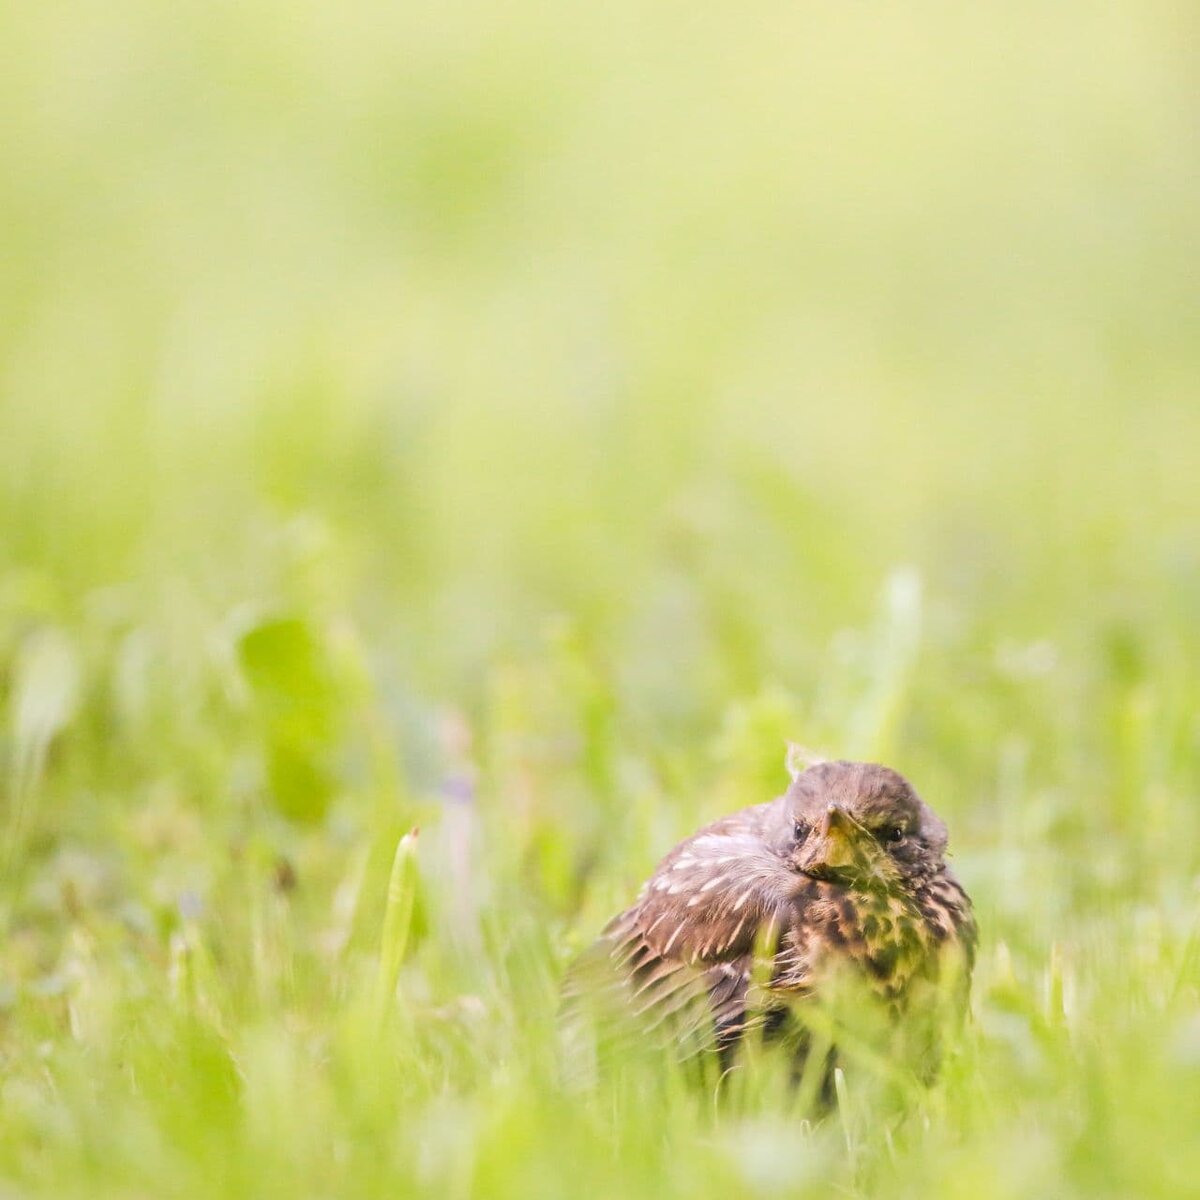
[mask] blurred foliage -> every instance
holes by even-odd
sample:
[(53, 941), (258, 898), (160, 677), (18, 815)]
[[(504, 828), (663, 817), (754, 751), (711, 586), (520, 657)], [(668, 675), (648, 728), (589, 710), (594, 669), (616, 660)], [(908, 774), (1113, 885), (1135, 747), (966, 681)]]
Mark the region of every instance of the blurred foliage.
[[(202, 4), (6, 5), (0, 47), (0, 222), (5, 250), (0, 306), (0, 1182), (19, 1195), (650, 1195), (1171, 1196), (1194, 1191), (1200, 1111), (1200, 646), (1198, 241), (1195, 13), (1170, 3), (654, 6)], [(944, 1077), (907, 1120), (880, 1115), (869, 1072), (848, 1076), (841, 1114), (813, 1125), (768, 1063), (714, 1092), (644, 1061), (582, 1089), (563, 1077), (553, 1019), (560, 972), (679, 835), (782, 786), (787, 739), (830, 753), (884, 758), (906, 772), (944, 815), (984, 933), (973, 1024)]]

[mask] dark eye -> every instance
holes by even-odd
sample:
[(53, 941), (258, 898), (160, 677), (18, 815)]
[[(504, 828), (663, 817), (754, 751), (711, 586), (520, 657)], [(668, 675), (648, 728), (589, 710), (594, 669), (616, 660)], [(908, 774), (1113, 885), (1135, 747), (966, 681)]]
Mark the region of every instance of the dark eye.
[(806, 821), (799, 819), (794, 821), (794, 834), (797, 840), (801, 841), (805, 839), (809, 833), (810, 827)]
[(899, 845), (905, 840), (906, 834), (905, 829), (901, 826), (897, 825), (886, 828), (884, 832), (884, 840), (891, 845)]

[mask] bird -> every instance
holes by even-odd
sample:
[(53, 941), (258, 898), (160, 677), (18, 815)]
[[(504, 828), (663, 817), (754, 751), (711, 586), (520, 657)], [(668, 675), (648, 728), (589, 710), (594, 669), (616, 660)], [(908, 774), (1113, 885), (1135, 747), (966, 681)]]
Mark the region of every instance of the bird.
[[(668, 1045), (685, 1057), (712, 1055), (730, 1067), (750, 1029), (789, 1042), (798, 1072), (814, 1047), (811, 1017), (822, 1003), (842, 1029), (863, 1004), (877, 1013), (889, 1047), (903, 1046), (907, 1064), (926, 1082), (936, 1075), (944, 1024), (961, 1022), (966, 1007), (977, 936), (970, 898), (946, 864), (947, 828), (901, 773), (877, 763), (819, 760), (795, 772), (784, 794), (717, 820), (679, 843), (662, 859), (631, 905), (612, 919), (569, 970), (563, 986), (563, 1012), (576, 1026), (586, 1014), (593, 1026), (635, 1041)], [(823, 1091), (830, 1089), (840, 1046), (825, 1036), (822, 1052)]]

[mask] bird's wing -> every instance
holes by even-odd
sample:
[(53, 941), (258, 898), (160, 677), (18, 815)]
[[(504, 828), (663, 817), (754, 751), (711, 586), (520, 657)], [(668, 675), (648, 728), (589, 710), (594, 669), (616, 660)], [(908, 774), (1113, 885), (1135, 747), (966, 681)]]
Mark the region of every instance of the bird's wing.
[(743, 1025), (752, 958), (749, 953), (718, 962), (704, 963), (659, 954), (640, 932), (636, 905), (612, 920), (595, 943), (574, 962), (563, 984), (562, 1016), (568, 1025), (577, 1025), (584, 1016), (607, 1053), (621, 1046), (650, 1044), (675, 1047), (686, 1055), (715, 1047), (723, 1033), (739, 1032)]
[(644, 939), (658, 954), (691, 962), (722, 962), (750, 951), (765, 927), (781, 920), (797, 889), (797, 876), (763, 838), (758, 810), (752, 809), (710, 826), (677, 846), (661, 863), (643, 889), (634, 910)]
[(796, 876), (762, 837), (763, 805), (714, 823), (675, 848), (660, 864), (633, 906), (611, 921), (598, 940), (573, 967), (563, 988), (569, 1010), (586, 1000), (591, 1010), (603, 1012), (609, 1025), (615, 1020), (641, 1036), (651, 1032), (686, 1049), (700, 1049), (744, 1027), (747, 992), (756, 946), (775, 941), (795, 900)]

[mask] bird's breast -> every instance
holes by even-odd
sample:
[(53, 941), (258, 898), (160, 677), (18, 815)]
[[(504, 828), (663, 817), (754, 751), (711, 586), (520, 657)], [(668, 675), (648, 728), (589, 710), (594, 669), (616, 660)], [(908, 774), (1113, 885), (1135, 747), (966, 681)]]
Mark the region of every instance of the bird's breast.
[(874, 993), (890, 1004), (902, 1000), (913, 978), (929, 975), (936, 970), (939, 945), (944, 936), (912, 896), (880, 891), (857, 891), (831, 884), (819, 884), (819, 894), (806, 904), (804, 926), (796, 930), (795, 937), (806, 944), (804, 956), (810, 981), (847, 967), (856, 969)]

